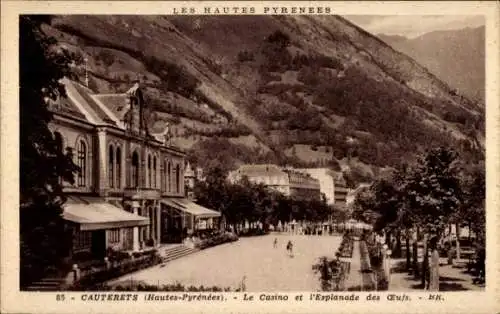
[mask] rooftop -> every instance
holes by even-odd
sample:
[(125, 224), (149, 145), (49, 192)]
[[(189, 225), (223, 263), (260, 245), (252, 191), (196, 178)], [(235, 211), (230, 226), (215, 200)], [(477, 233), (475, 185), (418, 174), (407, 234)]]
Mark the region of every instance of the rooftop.
[(272, 164), (248, 164), (240, 166), (237, 170), (238, 173), (246, 174), (259, 175), (284, 175), (284, 173), (282, 169), (276, 165)]

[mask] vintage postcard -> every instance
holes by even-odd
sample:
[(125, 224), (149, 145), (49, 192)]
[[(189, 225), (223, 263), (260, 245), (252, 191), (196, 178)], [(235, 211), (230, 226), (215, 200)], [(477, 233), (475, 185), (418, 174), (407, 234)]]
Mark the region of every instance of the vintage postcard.
[(232, 313), (369, 313), (500, 313), (498, 277), (499, 180), (499, 5), (494, 2), (296, 2), (26, 1), (2, 1), (1, 178), (1, 304), (3, 313), (83, 313), (112, 312), (191, 313), (195, 312)]

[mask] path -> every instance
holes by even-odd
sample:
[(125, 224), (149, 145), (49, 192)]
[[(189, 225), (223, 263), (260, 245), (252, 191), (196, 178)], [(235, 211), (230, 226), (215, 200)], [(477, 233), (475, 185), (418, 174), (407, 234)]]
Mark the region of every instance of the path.
[[(463, 265), (458, 266), (446, 265), (446, 258), (440, 258), (440, 291), (484, 291), (484, 285), (477, 285), (472, 282), (474, 277), (464, 271), (467, 270), (461, 266)], [(419, 287), (421, 283), (420, 279), (415, 280), (413, 276), (408, 274), (404, 269), (406, 261), (405, 259), (394, 259), (392, 261), (390, 285), (389, 288), (392, 291), (412, 291), (423, 290)]]
[[(142, 281), (146, 283), (156, 285), (180, 283), (185, 286), (217, 286), (222, 288), (229, 287), (233, 289), (239, 287), (244, 276), (246, 277), (245, 283), (246, 291), (313, 291), (320, 290), (320, 285), (318, 277), (312, 270), (312, 266), (320, 256), (333, 257), (341, 241), (341, 237), (333, 236), (272, 235), (241, 238), (238, 241), (207, 249), (168, 263), (164, 266), (157, 266), (125, 276), (112, 281), (107, 284), (126, 284), (131, 281)], [(289, 257), (286, 253), (286, 244), (289, 239), (293, 241), (294, 258)], [(278, 248), (273, 248), (274, 237), (278, 239)]]
[[(361, 241), (355, 241), (354, 244), (353, 254), (351, 259), (350, 272), (346, 280), (345, 284), (346, 290), (351, 291), (361, 291), (366, 290), (373, 286), (372, 273), (364, 271), (370, 269), (369, 261), (367, 261), (368, 264), (363, 264), (361, 260), (362, 253), (361, 252), (362, 248)], [(369, 254), (368, 253), (365, 246), (365, 254)]]

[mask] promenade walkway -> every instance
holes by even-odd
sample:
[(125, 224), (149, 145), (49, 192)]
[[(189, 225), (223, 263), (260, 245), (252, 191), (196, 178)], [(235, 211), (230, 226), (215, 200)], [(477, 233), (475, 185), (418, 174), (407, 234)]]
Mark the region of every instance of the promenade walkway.
[[(467, 273), (464, 263), (455, 263), (459, 265), (446, 265), (446, 258), (440, 258), (440, 267), (439, 271), (440, 275), (440, 282), (439, 287), (440, 291), (480, 291), (484, 290), (484, 284), (480, 285), (473, 283), (473, 276)], [(423, 291), (420, 286), (421, 282), (420, 279), (415, 280), (413, 276), (408, 274), (405, 270), (405, 259), (393, 259), (391, 264), (391, 275), (389, 287), (389, 291)]]
[(369, 269), (369, 265), (363, 265), (361, 258), (363, 253), (361, 251), (363, 248), (360, 241), (355, 241), (354, 244), (353, 254), (351, 260), (350, 271), (349, 275), (346, 279), (345, 284), (346, 290), (351, 291), (362, 291), (367, 289), (373, 285), (371, 272), (366, 272), (367, 269)]
[[(341, 237), (329, 236), (311, 236), (274, 234), (269, 235), (245, 238), (241, 238), (237, 241), (206, 249), (162, 265), (156, 266), (112, 280), (107, 284), (114, 285), (125, 285), (129, 282), (142, 282), (157, 285), (172, 284), (179, 283), (186, 286), (212, 286), (238, 288), (243, 281), (247, 291), (253, 292), (262, 291), (317, 291), (321, 289), (318, 277), (311, 267), (323, 256), (333, 258), (341, 241)], [(286, 244), (290, 239), (293, 243), (294, 256), (290, 257), (286, 251)], [(277, 248), (274, 248), (274, 238), (278, 240)], [(355, 259), (359, 265), (359, 257), (354, 256)]]

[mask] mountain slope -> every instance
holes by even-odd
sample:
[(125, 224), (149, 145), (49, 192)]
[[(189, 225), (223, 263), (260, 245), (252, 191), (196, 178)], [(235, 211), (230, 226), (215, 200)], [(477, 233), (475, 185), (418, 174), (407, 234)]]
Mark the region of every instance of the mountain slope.
[(479, 102), (484, 102), (485, 84), (485, 26), (476, 28), (468, 28), (459, 30), (441, 31), (431, 32), (412, 39), (384, 35), (382, 34), (377, 36), (398, 50), (410, 56), (446, 82), (468, 97)]
[(452, 89), (408, 56), (396, 51), (382, 41), (338, 16), (251, 16), (231, 17), (209, 16), (190, 17), (170, 16), (60, 16), (48, 30), (66, 47), (81, 58), (74, 69), (84, 79), (82, 60), (86, 57), (90, 71), (90, 87), (100, 92), (122, 92), (129, 88), (133, 79), (139, 78), (146, 87), (147, 97), (151, 112), (151, 123), (172, 123), (177, 144), (189, 150), (191, 157), (206, 167), (217, 161), (231, 168), (242, 162), (273, 162), (300, 166), (327, 165), (337, 168), (358, 164), (370, 165), (375, 169), (396, 165), (409, 159), (416, 153), (434, 145), (452, 145), (468, 152), (471, 159), (484, 151), (484, 113), (482, 108), (465, 98), (454, 95)]

